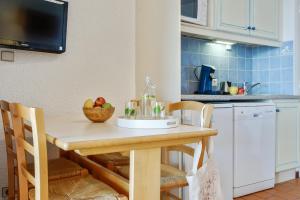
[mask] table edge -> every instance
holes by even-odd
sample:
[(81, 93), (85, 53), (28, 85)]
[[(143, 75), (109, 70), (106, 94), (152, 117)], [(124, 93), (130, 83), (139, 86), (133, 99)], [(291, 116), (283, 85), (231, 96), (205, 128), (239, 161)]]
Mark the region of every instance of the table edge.
[(199, 138), (205, 137), (216, 136), (219, 132), (215, 129), (205, 129), (205, 130), (189, 132), (184, 132), (176, 134), (170, 134), (172, 135), (167, 134), (146, 136), (140, 136), (131, 138), (119, 139), (121, 138), (101, 141), (93, 140), (88, 141), (80, 142), (67, 143), (62, 141), (47, 134), (47, 141), (53, 144), (66, 151), (70, 151), (74, 150), (85, 149), (101, 147), (102, 148), (106, 147), (127, 145), (140, 143), (139, 144), (145, 143), (145, 144), (150, 142), (152, 143), (166, 141), (166, 143), (173, 141), (171, 140), (186, 139)]

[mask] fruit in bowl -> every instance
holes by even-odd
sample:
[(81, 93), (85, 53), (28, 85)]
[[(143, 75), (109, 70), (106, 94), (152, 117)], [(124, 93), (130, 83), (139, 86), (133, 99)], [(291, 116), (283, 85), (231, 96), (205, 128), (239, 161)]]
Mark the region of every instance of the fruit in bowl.
[(94, 101), (91, 99), (87, 99), (84, 104), (84, 108), (93, 108), (94, 106)]
[(106, 101), (103, 97), (99, 97), (95, 100), (94, 107), (100, 107), (106, 103)]
[(87, 99), (84, 104), (83, 109), (83, 111), (85, 115), (90, 121), (95, 122), (104, 122), (110, 118), (113, 114), (115, 109), (111, 104), (106, 102), (105, 98), (101, 97), (99, 97), (94, 101), (91, 99)]

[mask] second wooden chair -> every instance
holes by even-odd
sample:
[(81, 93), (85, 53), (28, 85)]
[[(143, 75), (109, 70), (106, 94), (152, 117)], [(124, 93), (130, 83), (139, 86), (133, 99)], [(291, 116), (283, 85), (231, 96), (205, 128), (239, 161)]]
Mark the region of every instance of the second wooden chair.
[[(201, 149), (201, 153), (199, 157), (194, 158), (195, 154), (194, 148), (184, 145), (176, 146), (172, 146), (162, 149), (162, 154), (161, 175), (161, 191), (167, 198), (180, 199), (180, 198), (170, 193), (170, 190), (177, 188), (181, 188), (189, 185), (186, 178), (186, 172), (173, 166), (169, 164), (169, 152), (180, 152), (186, 154), (194, 159), (198, 159), (198, 169), (202, 167), (204, 159), (205, 153), (207, 149), (209, 137), (204, 137), (195, 147)], [(213, 106), (209, 104), (205, 104), (198, 102), (188, 101), (179, 102), (168, 105), (168, 109), (169, 113), (176, 111), (182, 111), (186, 110), (197, 111), (201, 116), (198, 118), (201, 119), (201, 124), (202, 128), (210, 128), (213, 109)], [(117, 172), (124, 177), (129, 178), (129, 166), (117, 166), (118, 171)]]

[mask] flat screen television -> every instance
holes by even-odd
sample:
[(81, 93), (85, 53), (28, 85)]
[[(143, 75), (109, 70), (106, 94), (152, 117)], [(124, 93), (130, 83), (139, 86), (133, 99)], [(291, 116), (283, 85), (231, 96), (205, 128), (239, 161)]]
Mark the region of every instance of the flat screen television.
[(65, 52), (66, 46), (67, 18), (68, 6), (68, 2), (60, 0), (0, 0), (0, 46), (9, 48), (56, 53), (61, 53)]

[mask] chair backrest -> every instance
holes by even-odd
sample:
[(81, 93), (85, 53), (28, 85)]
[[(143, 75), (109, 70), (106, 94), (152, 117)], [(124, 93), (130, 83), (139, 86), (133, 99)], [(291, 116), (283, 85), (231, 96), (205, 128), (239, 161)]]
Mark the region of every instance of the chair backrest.
[(12, 160), (16, 159), (16, 153), (14, 152), (13, 145), (14, 132), (12, 128), (11, 122), (9, 118), (10, 112), (9, 103), (3, 100), (0, 101), (0, 106), (2, 118), (3, 123), (4, 133), (5, 138), (6, 146), (7, 153), (9, 157), (8, 159), (12, 159)]
[[(11, 111), (15, 137), (16, 141), (16, 146), (18, 167), (19, 181), (19, 194), (21, 200), (28, 200), (28, 181), (35, 186), (35, 199), (40, 200), (48, 200), (48, 181), (47, 146), (46, 137), (44, 125), (44, 117), (43, 110), (38, 108), (29, 108), (22, 105), (14, 103), (9, 105), (10, 111)], [(31, 154), (34, 158), (34, 175), (30, 173), (27, 167), (26, 153)], [(33, 141), (31, 145), (26, 139), (25, 134), (25, 130), (29, 122), (31, 125)]]
[[(201, 116), (202, 123), (201, 123), (203, 128), (211, 128), (211, 120), (214, 107), (210, 104), (204, 104), (199, 102), (191, 101), (181, 101), (183, 102), (178, 102), (169, 104), (167, 109), (169, 113), (180, 110), (183, 111), (185, 110), (198, 111)], [(197, 167), (199, 168), (202, 167), (205, 154), (206, 151), (209, 144), (209, 138), (207, 137), (202, 139), (202, 140), (198, 145), (201, 149)], [(193, 157), (195, 156), (195, 150), (192, 148), (188, 146), (184, 145), (178, 145), (180, 146), (175, 146), (167, 147), (167, 152), (174, 151), (178, 151), (184, 153)], [(163, 157), (168, 157), (168, 155), (163, 155)], [(164, 162), (169, 162), (165, 160), (169, 158), (165, 158)]]
[(203, 128), (210, 128), (211, 126), (211, 121), (213, 109), (214, 108), (213, 105), (209, 104), (204, 104), (200, 102), (190, 101), (181, 101), (183, 102), (178, 102), (169, 104), (167, 110), (171, 113), (178, 110), (184, 111), (183, 110), (199, 111), (197, 112), (201, 113), (203, 118), (200, 120), (203, 120)]
[(15, 153), (14, 146), (14, 130), (13, 132), (11, 121), (9, 117), (10, 116), (10, 112), (9, 103), (3, 100), (0, 101), (0, 106), (4, 131), (4, 136), (6, 145), (7, 159), (8, 182), (8, 190), (9, 194), (8, 194), (10, 199), (14, 199), (15, 197), (15, 189), (16, 185), (15, 180), (16, 173), (15, 172), (15, 165), (17, 158), (16, 151)]

